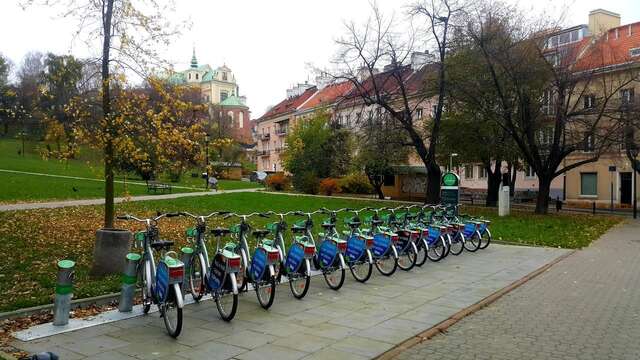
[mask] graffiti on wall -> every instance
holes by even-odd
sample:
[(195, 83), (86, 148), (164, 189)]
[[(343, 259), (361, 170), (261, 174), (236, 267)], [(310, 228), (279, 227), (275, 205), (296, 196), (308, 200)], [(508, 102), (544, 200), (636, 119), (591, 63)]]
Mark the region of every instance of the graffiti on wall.
[(424, 193), (426, 188), (427, 180), (426, 176), (413, 176), (409, 177), (405, 177), (402, 182), (402, 186), (401, 191), (404, 193)]

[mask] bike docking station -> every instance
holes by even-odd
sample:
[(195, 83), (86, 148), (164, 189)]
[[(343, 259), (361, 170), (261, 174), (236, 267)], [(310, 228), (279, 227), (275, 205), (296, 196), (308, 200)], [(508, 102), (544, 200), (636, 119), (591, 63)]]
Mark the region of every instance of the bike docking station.
[(69, 322), (69, 316), (71, 308), (71, 300), (73, 296), (73, 283), (75, 262), (70, 260), (62, 260), (57, 263), (58, 270), (57, 279), (55, 290), (54, 313), (53, 326), (66, 326)]
[(122, 276), (122, 285), (118, 310), (121, 312), (131, 312), (133, 308), (134, 297), (136, 290), (137, 277), (138, 265), (142, 255), (135, 253), (130, 253), (126, 255), (125, 271)]

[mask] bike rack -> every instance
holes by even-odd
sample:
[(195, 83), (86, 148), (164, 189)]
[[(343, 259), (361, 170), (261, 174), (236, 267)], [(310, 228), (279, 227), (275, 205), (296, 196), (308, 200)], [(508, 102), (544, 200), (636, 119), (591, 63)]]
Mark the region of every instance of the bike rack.
[(55, 290), (54, 311), (54, 315), (53, 326), (63, 326), (69, 324), (70, 304), (73, 294), (73, 283), (75, 262), (71, 260), (62, 260), (57, 263), (58, 270), (57, 279)]
[(141, 258), (141, 255), (136, 253), (130, 253), (126, 255), (126, 263), (124, 272), (122, 276), (122, 284), (118, 310), (121, 312), (131, 312), (133, 307), (133, 301), (136, 290), (138, 264)]

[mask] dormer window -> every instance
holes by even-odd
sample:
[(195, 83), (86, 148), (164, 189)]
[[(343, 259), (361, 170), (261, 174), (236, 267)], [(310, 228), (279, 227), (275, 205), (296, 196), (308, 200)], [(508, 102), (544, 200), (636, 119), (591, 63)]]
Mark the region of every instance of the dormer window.
[(199, 78), (199, 74), (196, 73), (195, 75), (195, 79), (198, 80)]
[(629, 52), (631, 57), (636, 57), (640, 56), (640, 47), (638, 48), (633, 48), (629, 50)]

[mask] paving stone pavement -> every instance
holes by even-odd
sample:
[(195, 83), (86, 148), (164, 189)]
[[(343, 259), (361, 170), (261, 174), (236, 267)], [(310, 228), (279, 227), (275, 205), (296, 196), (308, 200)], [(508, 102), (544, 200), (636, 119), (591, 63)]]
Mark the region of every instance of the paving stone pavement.
[(397, 359), (577, 359), (640, 359), (640, 222), (635, 221), (615, 227), (588, 248), (578, 251), (487, 307), (453, 325), (446, 333), (438, 335), (400, 354)]
[(28, 352), (52, 351), (65, 359), (243, 359), (363, 359), (375, 357), (407, 339), (446, 319), (463, 308), (477, 302), (566, 253), (567, 250), (499, 245), (492, 245), (487, 249), (474, 254), (466, 253), (458, 257), (452, 256), (439, 263), (428, 263), (409, 272), (398, 271), (391, 277), (385, 277), (375, 272), (367, 284), (356, 283), (348, 272), (345, 284), (340, 291), (335, 292), (327, 288), (321, 276), (313, 277), (308, 295), (302, 300), (294, 299), (286, 284), (279, 286), (274, 304), (268, 312), (260, 308), (254, 292), (243, 294), (234, 320), (228, 324), (220, 320), (212, 300), (186, 306), (183, 332), (177, 340), (166, 335), (163, 322), (156, 314), (124, 320), (28, 342), (14, 341), (13, 345)]

